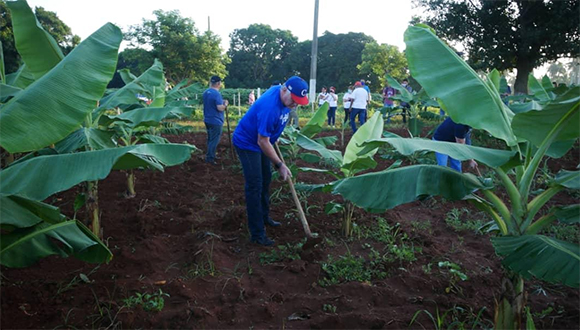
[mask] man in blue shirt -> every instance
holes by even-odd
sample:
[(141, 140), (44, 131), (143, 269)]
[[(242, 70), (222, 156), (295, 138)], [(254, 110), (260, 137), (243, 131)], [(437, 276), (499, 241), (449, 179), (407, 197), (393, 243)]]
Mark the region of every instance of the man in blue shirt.
[[(471, 131), (471, 127), (466, 125), (455, 123), (449, 116), (436, 130), (432, 139), (436, 141), (452, 142), (471, 145), (471, 141), (470, 137)], [(461, 161), (455, 159), (445, 154), (435, 152), (438, 165), (443, 166), (447, 166), (449, 160), (449, 167), (459, 172), (462, 172)], [(472, 159), (469, 162), (469, 167), (474, 168), (478, 166), (477, 162)]]
[(204, 121), (208, 135), (207, 140), (207, 152), (205, 161), (211, 164), (215, 164), (216, 152), (217, 146), (221, 137), (224, 120), (224, 112), (227, 108), (228, 104), (228, 100), (223, 100), (219, 91), (221, 87), (221, 78), (217, 76), (212, 76), (210, 80), (210, 88), (204, 91), (202, 98), (203, 98), (203, 107)]
[(273, 221), (269, 216), (269, 188), (271, 180), (271, 163), (273, 163), (283, 181), (292, 176), (290, 171), (277, 155), (273, 146), (281, 134), (288, 120), (290, 109), (295, 108), (298, 104), (303, 105), (308, 104), (308, 85), (301, 77), (293, 76), (282, 85), (270, 87), (252, 106), (240, 121), (234, 132), (233, 142), (242, 165), (245, 182), (245, 193), (248, 222), (248, 226), (251, 236), (251, 241), (264, 246), (271, 246), (275, 242), (266, 236), (265, 225), (280, 226), (279, 222)]

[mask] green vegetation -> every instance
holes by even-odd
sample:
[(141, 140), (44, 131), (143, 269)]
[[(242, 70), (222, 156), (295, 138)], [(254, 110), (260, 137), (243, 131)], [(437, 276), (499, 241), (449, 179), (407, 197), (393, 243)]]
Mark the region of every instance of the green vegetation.
[(278, 245), (277, 248), (272, 249), (272, 251), (260, 253), (259, 258), (261, 264), (263, 265), (290, 260), (299, 260), (301, 251), (305, 241), (294, 244), (287, 243), (286, 245)]
[(471, 215), (471, 213), (468, 209), (464, 208), (460, 209), (454, 208), (447, 213), (445, 220), (445, 223), (456, 231), (461, 231), (465, 230), (472, 231), (478, 234), (483, 234), (482, 229), (486, 224), (483, 220), (471, 220), (464, 218)]
[(369, 282), (373, 279), (383, 279), (388, 275), (386, 273), (380, 264), (374, 264), (367, 262), (364, 258), (355, 256), (349, 253), (345, 255), (341, 256), (336, 259), (329, 255), (327, 260), (321, 264), (322, 270), (326, 273), (326, 277), (320, 280), (319, 283), (322, 286), (336, 285), (341, 283), (353, 281), (362, 282)]
[(131, 308), (135, 308), (141, 306), (145, 311), (150, 312), (159, 312), (163, 310), (165, 302), (164, 297), (169, 297), (169, 294), (165, 293), (159, 288), (159, 291), (151, 294), (149, 293), (140, 293), (138, 292), (126, 299), (123, 299), (124, 307)]

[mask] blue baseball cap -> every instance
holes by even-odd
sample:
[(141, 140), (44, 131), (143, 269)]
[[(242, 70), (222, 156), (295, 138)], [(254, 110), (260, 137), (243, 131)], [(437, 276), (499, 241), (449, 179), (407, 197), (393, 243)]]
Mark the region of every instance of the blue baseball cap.
[(308, 94), (308, 85), (305, 80), (297, 76), (293, 76), (286, 81), (284, 85), (286, 86), (291, 93), (292, 99), (298, 104), (303, 105), (307, 105), (309, 101), (307, 96)]

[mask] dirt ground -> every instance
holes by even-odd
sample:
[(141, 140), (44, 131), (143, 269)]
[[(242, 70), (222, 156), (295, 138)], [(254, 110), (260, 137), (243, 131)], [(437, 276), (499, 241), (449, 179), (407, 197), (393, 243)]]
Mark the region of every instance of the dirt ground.
[[(391, 226), (399, 225), (409, 242), (420, 249), (413, 262), (396, 262), (386, 265), (386, 278), (324, 286), (319, 283), (326, 275), (322, 267), (329, 255), (336, 258), (350, 251), (351, 255), (367, 257), (370, 246), (380, 251), (382, 244), (367, 238), (342, 239), (340, 233), (340, 215), (325, 215), (324, 204), (341, 197), (316, 192), (306, 198), (309, 222), (312, 230), (324, 237), (321, 243), (293, 258), (266, 264), (260, 263), (260, 255), (278, 248), (266, 248), (250, 243), (245, 223), (244, 182), (240, 165), (230, 155), (228, 139), (225, 133), (218, 148), (218, 166), (203, 163), (203, 152), (196, 152), (186, 164), (165, 169), (165, 173), (149, 171), (137, 172), (136, 198), (124, 199), (126, 173), (116, 171), (98, 185), (105, 241), (115, 256), (110, 263), (101, 265), (86, 264), (73, 258), (50, 257), (27, 269), (2, 269), (1, 298), (1, 329), (100, 328), (176, 328), (297, 329), (371, 328), (406, 329), (416, 311), (443, 312), (457, 306), (473, 316), (481, 312), (481, 324), (491, 324), (502, 272), (500, 260), (495, 254), (488, 236), (467, 230), (455, 231), (444, 220), (452, 209), (467, 209), (473, 218), (481, 214), (465, 202), (444, 202), (439, 199), (430, 199), (401, 206), (382, 214), (371, 214), (359, 209), (355, 213), (355, 221), (360, 228), (374, 228), (380, 216)], [(578, 329), (580, 323), (579, 290), (532, 280), (526, 282), (531, 310), (536, 316), (536, 327), (546, 329)], [(267, 228), (268, 235), (279, 245), (295, 245), (304, 239), (303, 231), (287, 186), (276, 180), (272, 185), (273, 201), (271, 216), (284, 224), (281, 228)], [(137, 294), (155, 293), (164, 292), (164, 308), (160, 312), (124, 307), (123, 300)], [(77, 187), (48, 199), (71, 218)], [(451, 284), (450, 274), (437, 267), (438, 261), (449, 261), (459, 265), (469, 279)], [(174, 142), (187, 142), (205, 149), (205, 133), (167, 137)], [(573, 169), (579, 164), (577, 147), (570, 156), (549, 167)], [(298, 182), (322, 183), (325, 177), (312, 173), (299, 173)], [(410, 328), (435, 328), (425, 313)], [(561, 192), (556, 199), (561, 202), (575, 201), (570, 195)], [(386, 168), (392, 161), (380, 160), (378, 169)]]

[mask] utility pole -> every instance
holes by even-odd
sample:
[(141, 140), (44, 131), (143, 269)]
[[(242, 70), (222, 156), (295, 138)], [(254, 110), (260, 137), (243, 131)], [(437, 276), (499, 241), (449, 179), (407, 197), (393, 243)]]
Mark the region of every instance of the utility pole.
[(208, 16), (208, 27), (207, 31), (210, 32), (211, 31), (210, 26), (210, 16)]
[(312, 106), (312, 111), (314, 111), (314, 107), (316, 90), (316, 83), (317, 61), (318, 39), (318, 32), (317, 34), (318, 26), (318, 18), (319, 4), (319, 0), (315, 0), (314, 22), (313, 33), (311, 56), (310, 85), (309, 99), (310, 99)]

